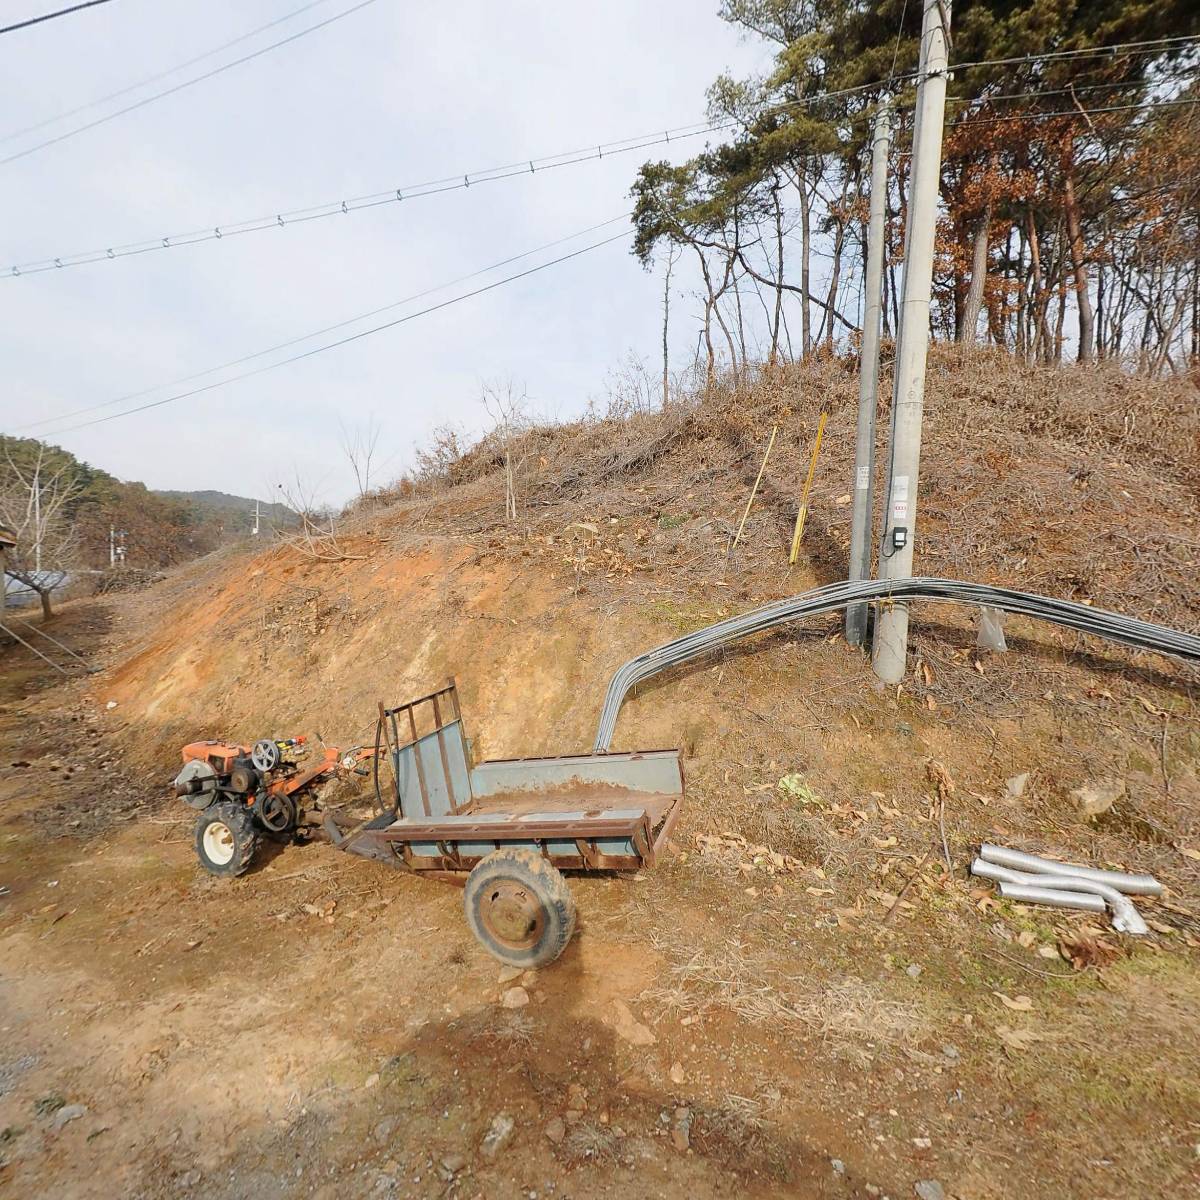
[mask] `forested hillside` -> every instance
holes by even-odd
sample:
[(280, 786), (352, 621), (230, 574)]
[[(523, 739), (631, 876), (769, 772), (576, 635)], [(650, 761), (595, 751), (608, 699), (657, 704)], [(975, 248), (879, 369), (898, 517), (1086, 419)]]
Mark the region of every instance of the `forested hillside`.
[[(17, 533), (23, 554), (29, 544), (41, 540), (41, 568), (51, 570), (105, 567), (110, 562), (110, 530), (115, 531), (114, 542), (124, 548), (124, 563), (138, 568), (157, 568), (181, 563), (213, 550), (224, 542), (250, 534), (254, 518), (254, 500), (218, 492), (151, 491), (141, 482), (119, 480), (107, 472), (82, 461), (68, 451), (32, 438), (0, 437), (0, 504), (5, 522)], [(284, 504), (270, 504), (260, 508), (263, 529), (296, 520)], [(42, 513), (35, 514), (32, 500), (35, 479)], [(36, 527), (40, 518), (40, 539)]]
[[(1197, 82), (1200, 7), (1192, 0), (1006, 3), (995, 0), (955, 0), (952, 19), (953, 54), (946, 113), (932, 326), (934, 337), (1002, 345), (1031, 362), (1117, 358), (1154, 374), (1181, 370), (1200, 353), (1200, 94)], [(897, 329), (922, 6), (900, 0), (865, 5), (857, 0), (724, 0), (721, 16), (774, 48), (774, 69), (759, 78), (719, 78), (708, 91), (710, 120), (721, 123), (724, 140), (683, 163), (648, 162), (634, 185), (638, 257), (693, 280), (703, 306), (701, 347), (711, 372), (722, 361), (736, 368), (755, 356), (792, 358), (858, 335), (872, 121), (885, 100), (892, 110), (884, 310), (885, 335)]]

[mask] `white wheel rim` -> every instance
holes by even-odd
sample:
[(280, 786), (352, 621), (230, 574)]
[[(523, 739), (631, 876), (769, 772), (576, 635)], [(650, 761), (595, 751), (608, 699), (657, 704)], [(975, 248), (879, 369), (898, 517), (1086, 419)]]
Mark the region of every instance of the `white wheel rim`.
[(203, 833), (202, 842), (206, 857), (216, 865), (226, 865), (234, 858), (235, 842), (231, 829), (223, 822), (215, 820), (207, 825)]

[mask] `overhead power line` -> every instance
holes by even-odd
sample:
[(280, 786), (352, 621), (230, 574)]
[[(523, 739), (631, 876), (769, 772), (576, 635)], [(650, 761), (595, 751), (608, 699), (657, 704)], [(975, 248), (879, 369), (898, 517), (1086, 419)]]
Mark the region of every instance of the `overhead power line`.
[(1200, 35), (1180, 35), (1170, 37), (1110, 44), (1101, 46), (1045, 52), (1034, 54), (949, 64), (951, 72), (989, 66), (1013, 65), (1051, 60), (1156, 55), (1200, 44)]
[(946, 103), (958, 105), (989, 104), (996, 102), (1028, 99), (1037, 100), (1049, 97), (1155, 86), (1185, 82), (1195, 77), (1198, 68), (1189, 68), (1186, 73), (1161, 80), (1128, 79), (1102, 83), (1071, 85), (1066, 87), (1003, 93), (982, 93), (974, 96), (948, 97)]
[(272, 28), (296, 17), (322, 4), (327, 4), (331, 0), (311, 0), (307, 4), (193, 57), (164, 70), (121, 88), (34, 123), (0, 136), (0, 143), (7, 142), (50, 125), (164, 79)]
[(86, 0), (70, 7), (35, 17), (0, 28), (0, 34), (5, 34), (45, 22), (109, 2), (109, 0)]
[(627, 219), (632, 214), (626, 213), (499, 261), (467, 274), (423, 290), (401, 299), (249, 354), (213, 366), (139, 391), (16, 427), (15, 432), (63, 422), (84, 414), (101, 410), (186, 384), (224, 370), (230, 369), (357, 323), (499, 269)]
[(194, 397), (238, 381), (257, 376), (379, 333), (509, 284), (631, 236), (633, 230), (628, 230), (483, 286), (398, 318), (237, 375), (145, 404), (48, 432), (45, 437), (54, 437)]
[[(451, 176), (238, 221), (216, 223), (200, 228), (146, 240), (13, 264), (6, 273), (8, 277), (33, 274), (200, 243), (296, 224), (468, 187), (604, 158), (688, 138), (745, 126), (743, 120), (732, 118), (702, 122), (571, 151), (528, 159), (482, 170), (457, 172)], [(1065, 51), (955, 64), (950, 70), (1040, 61), (1048, 59), (1111, 56), (1118, 54), (1156, 54), (1200, 44), (1200, 37), (1189, 36), (1116, 44), (1105, 47)], [(901, 85), (919, 80), (919, 71), (908, 74), (774, 104), (756, 114), (756, 118)], [(948, 99), (948, 103), (967, 104), (982, 101), (1022, 99), (1072, 92), (1064, 87), (1050, 92), (1030, 92)], [(1078, 92), (1126, 86), (1129, 81), (1075, 87)], [(328, 0), (318, 0), (271, 23), (276, 25)], [(367, 0), (321, 23), (325, 25), (375, 1)], [(274, 45), (281, 45), (322, 25), (316, 25)], [(242, 62), (274, 47), (268, 47), (237, 61)], [(242, 41), (270, 25), (237, 38)]]
[(1200, 105), (1200, 98), (1153, 100), (1141, 102), (1087, 108), (1081, 107), (1049, 111), (1037, 111), (999, 116), (957, 120), (949, 128), (1016, 122), (1027, 122), (1066, 117), (1083, 118), (1115, 112), (1191, 106)]
[(114, 119), (178, 92), (259, 57), (330, 25), (376, 2), (376, 0), (360, 0), (356, 4), (315, 24), (197, 76), (141, 99), (129, 105), (53, 137), (47, 139), (0, 159), (0, 165), (5, 165), (28, 156), (40, 150), (59, 143)]
[[(743, 127), (744, 122), (732, 117), (679, 126), (550, 155), (528, 158), (495, 167), (457, 172), (448, 176), (324, 203), (231, 222), (221, 222), (181, 233), (10, 265), (5, 275), (12, 277), (67, 268), (272, 229), (450, 191), (597, 160), (710, 133)], [(882, 85), (874, 82), (771, 105), (761, 116), (877, 90)]]
[(699, 123), (475, 171), (456, 172), (452, 175), (366, 194), (228, 223), (224, 222), (159, 238), (15, 264), (5, 273), (12, 278), (211, 241), (298, 224), (471, 187), (619, 155), (734, 127), (733, 121), (723, 124)]

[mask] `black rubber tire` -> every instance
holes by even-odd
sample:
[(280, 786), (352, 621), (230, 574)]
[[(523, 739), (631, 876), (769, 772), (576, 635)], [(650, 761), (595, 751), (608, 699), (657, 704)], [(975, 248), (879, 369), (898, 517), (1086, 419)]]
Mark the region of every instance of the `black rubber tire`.
[[(230, 801), (211, 805), (199, 815), (195, 833), (195, 848), (201, 864), (210, 874), (227, 877), (235, 877), (244, 873), (252, 863), (260, 843), (260, 835), (250, 811), (244, 804)], [(214, 852), (213, 839), (205, 837), (210, 828), (218, 824), (228, 829), (229, 839), (221, 838), (232, 849), (228, 860)]]
[[(566, 881), (558, 870), (536, 851), (520, 848), (500, 848), (483, 858), (469, 874), (464, 891), (464, 909), (468, 925), (476, 938), (491, 955), (507, 965), (529, 969), (547, 965), (559, 957), (573, 936), (576, 920), (576, 908)], [(518, 945), (497, 935), (489, 926), (488, 909), (501, 893), (501, 889), (520, 895), (536, 915), (536, 923), (526, 943)]]

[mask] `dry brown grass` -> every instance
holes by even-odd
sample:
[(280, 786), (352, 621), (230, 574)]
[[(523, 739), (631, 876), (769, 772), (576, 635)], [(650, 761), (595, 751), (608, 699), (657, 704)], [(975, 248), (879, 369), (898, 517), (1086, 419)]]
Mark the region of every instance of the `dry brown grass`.
[[(494, 435), (465, 450), (454, 443), (432, 458), (418, 484), (408, 481), (380, 497), (355, 520), (390, 537), (436, 533), (485, 538), (487, 554), (534, 555), (562, 565), (584, 589), (636, 572), (656, 574), (660, 587), (720, 583), (731, 603), (791, 592), (844, 575), (849, 537), (849, 502), (856, 416), (857, 379), (854, 359), (821, 357), (678, 398), (666, 411), (636, 411), (522, 430), (507, 445), (521, 465), (515, 480), (518, 519), (506, 520), (505, 449)], [(1192, 586), (1200, 540), (1200, 409), (1194, 380), (1151, 381), (1107, 367), (1053, 369), (1027, 366), (1000, 352), (937, 346), (930, 359), (922, 472), (921, 572), (1003, 583), (1195, 628)], [(788, 573), (786, 555), (798, 492), (821, 408), (830, 412), (804, 545), (804, 569)], [(726, 551), (773, 425), (780, 431), (758, 499), (735, 556)], [(888, 419), (886, 374), (879, 417), (881, 474)]]
[(670, 1012), (701, 1013), (722, 1009), (751, 1024), (794, 1025), (818, 1035), (835, 1050), (866, 1058), (864, 1042), (910, 1045), (920, 1038), (924, 1025), (915, 1004), (882, 995), (882, 990), (854, 976), (828, 980), (787, 975), (778, 968), (769, 952), (732, 939), (722, 946), (696, 949), (667, 934), (652, 934), (653, 948), (669, 962), (663, 982), (644, 991), (639, 999)]
[(575, 1163), (606, 1164), (614, 1162), (618, 1157), (621, 1143), (618, 1134), (607, 1125), (584, 1118), (570, 1125), (563, 1141), (563, 1154), (566, 1159)]

